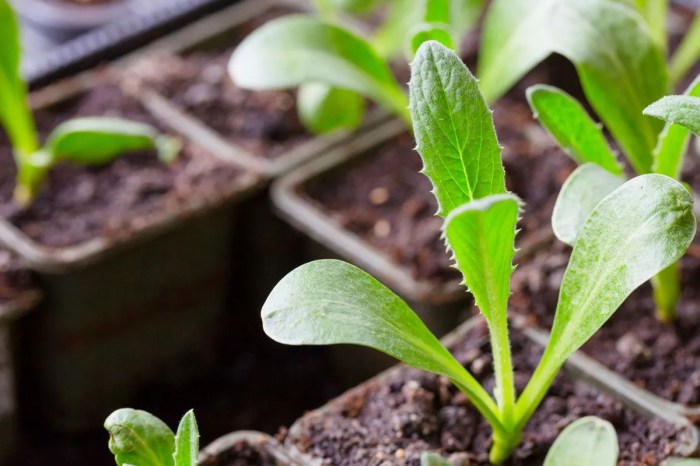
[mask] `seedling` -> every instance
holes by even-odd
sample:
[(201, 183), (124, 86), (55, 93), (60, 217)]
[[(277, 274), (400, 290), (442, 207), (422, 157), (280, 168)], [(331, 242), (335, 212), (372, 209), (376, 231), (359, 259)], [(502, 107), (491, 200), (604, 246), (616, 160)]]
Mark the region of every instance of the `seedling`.
[(340, 128), (353, 128), (360, 124), (364, 110), (360, 96), (367, 97), (400, 118), (410, 127), (411, 123), (406, 93), (396, 80), (389, 66), (396, 36), (406, 37), (407, 46), (412, 54), (420, 43), (429, 39), (438, 39), (447, 45), (452, 46), (467, 20), (476, 10), (479, 2), (474, 0), (422, 0), (417, 8), (414, 1), (407, 2), (402, 0), (395, 2), (386, 29), (380, 28), (381, 48), (340, 24), (308, 15), (290, 15), (267, 23), (247, 37), (233, 53), (229, 66), (230, 75), (237, 85), (252, 90), (299, 88), (299, 106), (301, 118), (309, 129), (318, 133), (333, 131)]
[(148, 412), (127, 408), (114, 411), (106, 420), (104, 426), (110, 435), (109, 448), (114, 455), (118, 466), (197, 466), (199, 450), (199, 436), (197, 424), (193, 411), (187, 412), (180, 422), (176, 434), (162, 421)]
[(295, 345), (356, 344), (378, 349), (414, 367), (446, 377), (462, 391), (494, 429), (490, 461), (499, 465), (507, 459), (520, 441), (523, 428), (541, 402), (567, 357), (580, 348), (612, 315), (632, 291), (682, 256), (695, 235), (696, 223), (692, 213), (692, 195), (674, 179), (658, 174), (644, 175), (624, 183), (598, 203), (584, 223), (562, 282), (557, 309), (548, 345), (525, 390), (516, 397), (507, 318), (516, 226), (523, 203), (506, 189), (501, 153), (491, 114), (473, 76), (455, 53), (433, 41), (423, 44), (411, 66), (410, 105), (418, 151), (424, 160), (424, 173), (431, 179), (439, 206), (438, 215), (445, 219), (444, 240), (489, 327), (496, 385), (493, 397), (447, 350), (398, 296), (359, 268), (335, 259), (311, 262), (291, 272), (272, 291), (262, 309), (264, 331), (278, 342)]
[[(593, 416), (589, 416), (574, 421), (562, 431), (550, 449), (545, 459), (544, 466), (617, 466), (619, 450), (616, 431), (609, 422)], [(425, 452), (421, 459), (421, 466), (453, 466), (448, 461), (433, 453)]]
[(40, 145), (34, 119), (28, 105), (27, 86), (20, 73), (20, 42), (17, 18), (7, 0), (0, 0), (0, 87), (0, 123), (5, 129), (12, 145), (17, 169), (17, 179), (14, 201), (22, 207), (29, 205), (36, 195), (47, 173), (59, 162), (71, 162), (81, 164), (106, 164), (124, 152), (148, 149), (156, 149), (160, 158), (166, 162), (174, 159), (180, 148), (180, 143), (174, 138), (161, 134), (151, 126), (118, 118), (91, 117), (74, 119), (63, 123), (53, 130), (44, 145)]
[[(599, 125), (595, 123), (576, 99), (559, 89), (550, 86), (538, 85), (528, 89), (527, 96), (535, 115), (560, 145), (580, 166), (567, 181), (558, 198), (553, 217), (554, 232), (560, 240), (570, 245), (575, 243), (581, 226), (598, 201), (625, 181), (625, 177), (614, 152), (609, 147)], [(680, 179), (682, 162), (691, 136), (691, 131), (700, 132), (697, 103), (700, 95), (700, 76), (688, 90), (688, 95), (666, 97), (644, 109), (645, 114), (666, 120), (666, 126), (660, 134), (653, 155), (652, 172)], [(674, 264), (653, 279), (654, 293), (658, 316), (662, 321), (669, 322), (675, 319), (675, 311), (680, 292), (678, 266)], [(630, 165), (635, 166), (631, 158)]]

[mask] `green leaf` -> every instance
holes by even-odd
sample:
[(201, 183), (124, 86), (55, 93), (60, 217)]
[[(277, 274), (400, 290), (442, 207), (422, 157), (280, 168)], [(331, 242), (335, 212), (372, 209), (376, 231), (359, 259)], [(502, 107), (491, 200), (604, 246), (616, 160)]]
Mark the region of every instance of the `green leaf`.
[(697, 62), (700, 58), (700, 13), (696, 12), (695, 18), (684, 36), (682, 41), (672, 58), (669, 66), (671, 82), (675, 84), (683, 79), (688, 72)]
[(492, 102), (500, 97), (537, 64), (553, 53), (558, 53), (568, 58), (575, 66), (588, 101), (624, 150), (635, 170), (641, 174), (651, 172), (653, 160), (652, 154), (661, 125), (643, 117), (641, 113), (645, 106), (665, 95), (667, 88), (666, 67), (663, 54), (638, 11), (625, 2), (605, 0), (494, 0), (485, 23), (479, 62), (480, 85), (487, 101)]
[(370, 40), (375, 50), (380, 56), (388, 58), (393, 58), (400, 54), (404, 51), (406, 40), (406, 32), (410, 30), (413, 26), (422, 22), (424, 14), (421, 8), (416, 8), (415, 0), (393, 0), (389, 6), (389, 10), (387, 17), (379, 27)]
[(450, 49), (454, 49), (455, 47), (452, 35), (449, 26), (444, 23), (429, 23), (420, 23), (412, 27), (407, 36), (406, 55), (412, 59), (421, 45), (425, 42), (432, 41), (438, 42)]
[(45, 147), (45, 151), (51, 155), (53, 163), (61, 161), (67, 161), (83, 164), (105, 164), (126, 152), (149, 149), (157, 149), (159, 158), (165, 161), (170, 161), (176, 156), (180, 148), (179, 142), (171, 137), (162, 135), (152, 126), (119, 118), (105, 117), (86, 117), (66, 121), (53, 130)]
[(368, 274), (355, 266), (336, 260), (318, 260), (301, 266), (291, 272), (280, 281), (271, 292), (263, 306), (261, 314), (265, 333), (277, 342), (292, 345), (356, 344), (379, 350), (413, 367), (447, 377), (469, 396), (473, 403), (495, 428), (499, 429), (500, 425), (495, 404), (488, 394), (478, 383), (440, 343), (403, 300)]
[(452, 466), (452, 464), (442, 457), (434, 453), (426, 451), (422, 453), (421, 458), (421, 466)]
[(567, 93), (554, 87), (545, 85), (536, 85), (527, 89), (527, 99), (535, 115), (563, 149), (569, 155), (579, 164), (590, 162), (598, 165), (616, 175), (622, 175), (622, 170), (616, 159), (615, 155), (609, 147), (601, 129), (601, 125), (595, 123), (578, 101)]
[(38, 150), (39, 145), (32, 114), (28, 104), (27, 95), (27, 87), (21, 76), (20, 67), (21, 52), (19, 26), (15, 13), (7, 0), (0, 0), (0, 63), (0, 122), (5, 128), (19, 158), (27, 155)]
[(364, 114), (364, 99), (355, 92), (330, 87), (324, 84), (315, 83), (303, 84), (299, 89), (297, 103), (300, 118), (306, 128), (317, 134), (329, 133), (341, 129), (354, 130), (361, 124)]
[(439, 204), (438, 214), (445, 217), (455, 208), (475, 199), (505, 192), (505, 177), (501, 157), (501, 150), (496, 136), (491, 113), (479, 90), (476, 80), (456, 54), (436, 42), (427, 42), (421, 46), (411, 66), (412, 74), (410, 84), (410, 108), (413, 119), (417, 148), (423, 159), (424, 167), (423, 172), (429, 177), (435, 188), (434, 192)]
[(125, 408), (116, 411), (109, 416), (105, 422), (104, 427), (110, 433), (109, 449), (115, 456), (117, 466), (175, 466), (173, 458), (175, 447), (174, 433), (160, 419), (144, 411)]
[(199, 446), (199, 432), (194, 414), (191, 409), (185, 415), (180, 422), (175, 438), (175, 447), (174, 458), (175, 466), (197, 466), (198, 462)]
[(644, 114), (667, 121), (668, 122), (683, 126), (697, 135), (700, 135), (700, 97), (688, 96), (684, 95), (682, 96), (668, 96), (664, 97), (650, 105), (644, 110)]
[(655, 40), (664, 51), (667, 47), (668, 35), (667, 26), (668, 6), (669, 0), (635, 0), (636, 6), (646, 21), (649, 26), (651, 33)]
[(604, 324), (635, 289), (678, 260), (685, 252), (695, 236), (696, 222), (693, 212), (693, 197), (680, 183), (664, 175), (650, 174), (640, 176), (627, 182), (603, 199), (595, 208), (583, 226), (575, 245), (561, 285), (558, 304), (550, 338), (540, 363), (516, 405), (516, 414), (520, 428), (525, 424), (539, 404), (565, 360), (585, 343)]
[(700, 459), (682, 459), (682, 460), (671, 462), (669, 462), (669, 466), (700, 466)]
[(269, 22), (250, 34), (234, 51), (229, 64), (230, 75), (239, 86), (253, 90), (293, 88), (310, 83), (321, 83), (341, 89), (351, 90), (375, 100), (389, 110), (402, 117), (410, 124), (406, 95), (394, 78), (386, 62), (374, 51), (369, 43), (348, 30), (312, 17), (301, 15), (290, 15)]
[(593, 210), (604, 198), (625, 183), (625, 177), (615, 175), (595, 164), (587, 163), (577, 168), (569, 177), (563, 186), (557, 198), (552, 217), (552, 226), (555, 234), (559, 240), (573, 247), (583, 226)]
[[(690, 134), (687, 127), (668, 121), (659, 137), (659, 141), (654, 152), (655, 165), (653, 170), (657, 173), (664, 174), (675, 179), (679, 179), (682, 166), (683, 157), (690, 141)], [(698, 76), (685, 93), (689, 96), (700, 97), (700, 76)]]
[(610, 422), (591, 416), (579, 419), (568, 426), (563, 430), (550, 449), (543, 466), (617, 466), (619, 449), (616, 431)]
[(337, 9), (354, 14), (362, 15), (370, 13), (376, 9), (381, 2), (378, 0), (331, 0), (331, 2)]
[(452, 211), (446, 220), (445, 235), (448, 248), (453, 251), (458, 268), (463, 274), (465, 282), (475, 299), (477, 305), (487, 319), (491, 335), (497, 386), (496, 394), (499, 406), (505, 414), (504, 418), (510, 418), (515, 404), (515, 393), (507, 323), (507, 305), (510, 294), (510, 280), (513, 269), (514, 243), (521, 201), (513, 194), (498, 194), (470, 202)]

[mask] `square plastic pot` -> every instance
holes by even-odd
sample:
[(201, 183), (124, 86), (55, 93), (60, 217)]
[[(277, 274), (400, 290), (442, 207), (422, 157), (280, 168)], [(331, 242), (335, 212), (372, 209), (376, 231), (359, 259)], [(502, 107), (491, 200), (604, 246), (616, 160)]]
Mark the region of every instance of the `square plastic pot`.
[[(160, 214), (150, 225), (117, 237), (99, 237), (71, 247), (48, 248), (38, 244), (6, 220), (0, 218), (0, 240), (21, 257), (36, 273), (45, 298), (37, 312), (17, 323), (18, 376), (20, 412), (36, 422), (63, 431), (77, 431), (101, 425), (105, 414), (126, 404), (138, 392), (156, 381), (177, 383), (206, 369), (212, 359), (214, 342), (225, 307), (236, 205), (261, 186), (260, 177), (240, 167), (241, 175), (219, 196), (206, 197), (194, 195), (180, 211)], [(101, 79), (109, 79), (109, 75), (86, 74), (43, 90), (33, 99), (41, 106), (62, 102), (91, 88)], [(157, 116), (160, 123), (169, 128), (183, 125), (172, 118)]]

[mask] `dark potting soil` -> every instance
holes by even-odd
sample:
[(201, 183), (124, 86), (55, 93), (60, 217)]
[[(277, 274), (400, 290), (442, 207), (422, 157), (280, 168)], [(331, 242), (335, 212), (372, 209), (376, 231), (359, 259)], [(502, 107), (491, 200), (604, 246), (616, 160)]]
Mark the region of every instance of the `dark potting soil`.
[(200, 466), (277, 466), (277, 463), (270, 453), (245, 441), (239, 441), (216, 458), (211, 458), (201, 463)]
[[(98, 237), (116, 237), (151, 225), (168, 213), (175, 213), (194, 202), (217, 201), (235, 191), (241, 171), (219, 160), (196, 145), (185, 141), (183, 149), (176, 161), (170, 164), (162, 164), (157, 158), (154, 151), (142, 151), (123, 155), (107, 165), (95, 166), (79, 166), (63, 162), (52, 170), (35, 201), (29, 208), (22, 210), (12, 200), (16, 169), (11, 150), (4, 135), (0, 145), (0, 215), (8, 219), (34, 240), (49, 247), (71, 246)], [(76, 116), (108, 116), (123, 117), (160, 127), (162, 131), (167, 132), (137, 101), (125, 96), (116, 85), (104, 84), (92, 89), (84, 95), (65, 104), (35, 113), (39, 132), (44, 136), (61, 122)]]
[[(323, 465), (343, 466), (420, 465), (420, 454), (426, 450), (436, 451), (452, 460), (455, 465), (487, 465), (491, 429), (465, 397), (447, 379), (409, 368), (403, 367), (380, 381), (373, 380), (359, 387), (331, 405), (325, 413), (314, 412), (301, 419), (286, 440), (305, 453), (324, 459)], [(596, 415), (611, 422), (618, 432), (620, 448), (620, 466), (656, 465), (670, 454), (680, 438), (676, 427), (661, 420), (645, 418), (626, 408), (613, 398), (573, 382), (566, 374), (560, 374), (543, 402), (524, 431), (522, 442), (507, 466), (541, 465), (550, 446), (561, 430), (576, 419), (588, 415)], [(493, 387), (492, 363), (487, 331), (482, 323), (455, 343), (452, 352), (490, 391)], [(541, 349), (515, 331), (512, 336), (516, 384), (519, 391), (523, 389), (541, 354)]]
[(228, 75), (227, 65), (235, 45), (258, 26), (277, 17), (297, 11), (285, 8), (278, 8), (256, 20), (242, 24), (227, 40), (227, 47), (223, 50), (199, 50), (180, 56), (162, 52), (146, 57), (130, 68), (127, 74), (128, 85), (139, 86), (148, 86), (210, 127), (226, 139), (243, 148), (254, 155), (274, 159), (313, 137), (305, 130), (297, 114), (295, 93), (291, 91), (247, 91), (237, 86)]
[[(434, 215), (437, 209), (430, 182), (419, 171), (422, 165), (419, 155), (413, 150), (415, 143), (407, 133), (389, 141), (353, 160), (347, 167), (313, 179), (301, 186), (301, 194), (327, 212), (342, 226), (352, 231), (386, 254), (396, 263), (408, 268), (416, 279), (443, 282), (458, 278), (440, 237), (441, 219)], [(527, 204), (520, 226), (523, 230), (519, 236), (519, 244), (526, 244), (531, 241), (530, 234), (534, 234), (549, 223), (557, 192), (574, 167), (573, 162), (561, 151), (532, 117), (532, 113), (523, 99), (524, 84), (519, 90), (498, 102), (494, 108), (495, 125), (504, 149), (503, 154), (508, 189), (520, 196)]]

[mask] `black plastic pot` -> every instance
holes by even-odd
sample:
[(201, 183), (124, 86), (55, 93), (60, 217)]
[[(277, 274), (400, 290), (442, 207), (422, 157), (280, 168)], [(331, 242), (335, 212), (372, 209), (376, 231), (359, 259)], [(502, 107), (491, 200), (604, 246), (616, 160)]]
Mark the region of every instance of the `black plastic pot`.
[[(0, 218), (0, 239), (33, 269), (46, 298), (36, 313), (18, 322), (18, 374), (20, 411), (35, 421), (63, 431), (75, 431), (100, 426), (106, 413), (128, 404), (135, 394), (151, 384), (177, 383), (196, 376), (210, 366), (228, 292), (236, 205), (260, 187), (260, 178), (241, 167), (241, 174), (223, 193), (209, 197), (193, 195), (179, 212), (164, 213), (143, 228), (112, 238), (99, 237), (71, 247), (49, 248), (35, 242), (6, 220)], [(53, 86), (33, 97), (41, 106), (59, 103), (91, 88), (102, 79), (113, 79), (108, 75), (87, 74)], [(174, 126), (172, 119), (160, 117), (159, 121), (166, 126)]]
[(260, 432), (250, 431), (237, 431), (221, 437), (210, 444), (201, 451), (199, 457), (199, 462), (200, 466), (228, 466), (236, 457), (236, 452), (240, 450), (241, 446), (248, 447), (256, 452), (263, 458), (274, 461), (276, 466), (307, 466), (307, 464), (294, 459), (279, 442), (269, 435)]

